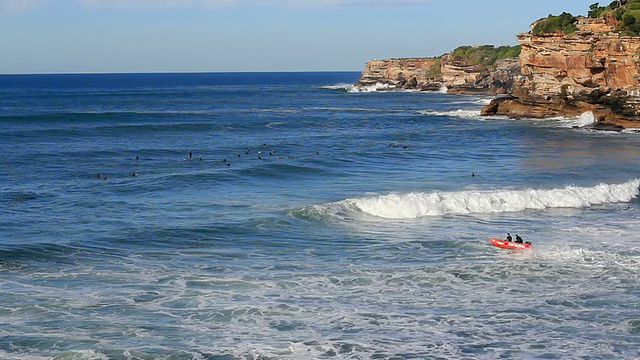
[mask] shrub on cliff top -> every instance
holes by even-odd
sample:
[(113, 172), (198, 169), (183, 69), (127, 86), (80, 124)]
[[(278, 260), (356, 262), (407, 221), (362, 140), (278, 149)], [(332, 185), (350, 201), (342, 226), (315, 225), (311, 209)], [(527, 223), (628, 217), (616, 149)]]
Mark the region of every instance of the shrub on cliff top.
[(617, 3), (619, 2), (615, 1), (608, 7), (603, 7), (599, 6), (599, 3), (595, 3), (591, 5), (590, 4), (588, 15), (589, 18), (596, 18), (598, 17), (605, 11), (609, 8), (614, 9), (618, 7)]
[(546, 34), (562, 32), (565, 34), (570, 34), (576, 31), (577, 29), (576, 23), (577, 21), (576, 17), (569, 13), (564, 12), (558, 16), (550, 15), (545, 19), (538, 21), (534, 26), (532, 32), (537, 35), (541, 35)]
[(507, 46), (502, 46), (498, 48), (500, 56), (498, 57), (501, 59), (513, 57), (518, 57), (520, 54), (521, 50), (521, 46), (515, 46), (511, 47)]
[(507, 58), (519, 56), (521, 49), (520, 45), (514, 46), (505, 46), (495, 47), (492, 45), (483, 45), (481, 46), (461, 46), (455, 49), (452, 53), (453, 56), (462, 58), (468, 63), (476, 65), (481, 65), (487, 68), (491, 68), (494, 67), (496, 61)]
[(629, 36), (638, 36), (640, 33), (640, 0), (616, 0), (611, 2), (608, 6), (602, 6), (598, 3), (590, 4), (590, 10), (587, 15), (591, 18), (597, 18), (603, 16), (603, 14), (611, 14), (616, 19), (620, 21), (620, 24), (617, 29), (622, 35)]
[(622, 21), (618, 29), (622, 31), (623, 35), (636, 36), (640, 33), (640, 10), (629, 10), (624, 13), (622, 17)]
[(429, 78), (433, 78), (438, 76), (442, 74), (441, 69), (442, 64), (442, 60), (443, 59), (439, 58), (434, 63), (427, 71), (425, 75)]

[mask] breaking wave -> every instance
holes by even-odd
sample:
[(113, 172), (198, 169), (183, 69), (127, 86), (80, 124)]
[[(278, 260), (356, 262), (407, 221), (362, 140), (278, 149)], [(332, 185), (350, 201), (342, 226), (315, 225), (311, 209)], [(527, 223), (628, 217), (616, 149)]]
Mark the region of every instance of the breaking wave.
[(582, 127), (594, 124), (595, 122), (595, 117), (593, 113), (589, 111), (584, 113), (577, 117), (571, 118), (560, 118), (559, 121), (563, 126), (570, 127)]
[(362, 86), (351, 84), (340, 84), (327, 86), (323, 86), (322, 88), (334, 90), (343, 90), (347, 92), (353, 92), (351, 93), (362, 92), (366, 92), (387, 91), (394, 90), (397, 88), (393, 85), (380, 83), (378, 83), (371, 85), (366, 86)]
[(639, 194), (640, 178), (621, 184), (602, 184), (592, 187), (567, 186), (559, 189), (491, 190), (474, 190), (453, 192), (407, 193), (394, 193), (385, 195), (347, 199), (337, 202), (306, 207), (296, 214), (306, 218), (317, 219), (338, 218), (347, 219), (358, 213), (389, 219), (412, 219), (431, 216), (515, 212), (531, 209), (564, 208), (582, 208), (594, 205), (612, 203), (629, 202)]
[(428, 110), (422, 110), (418, 111), (419, 114), (431, 116), (445, 116), (465, 119), (482, 120), (481, 114), (479, 109), (475, 110), (465, 109), (458, 109), (456, 110), (446, 110), (442, 111)]
[(343, 90), (349, 92), (352, 88), (356, 87), (355, 85), (346, 83), (338, 83), (340, 84), (332, 85), (321, 86), (319, 87), (323, 89), (336, 90)]
[(375, 83), (377, 84), (366, 86), (354, 86), (351, 88), (347, 90), (350, 92), (366, 92), (387, 91), (395, 89), (397, 88), (393, 85), (381, 83)]

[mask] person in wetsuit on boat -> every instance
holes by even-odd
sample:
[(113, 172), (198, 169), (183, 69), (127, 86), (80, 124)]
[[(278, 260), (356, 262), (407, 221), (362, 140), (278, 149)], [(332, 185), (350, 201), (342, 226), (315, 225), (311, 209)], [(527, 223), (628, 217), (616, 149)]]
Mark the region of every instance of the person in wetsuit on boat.
[(525, 242), (523, 240), (517, 233), (515, 236), (515, 242), (517, 243), (521, 243), (521, 244)]
[(506, 237), (506, 239), (508, 242), (512, 242), (512, 237), (509, 232)]

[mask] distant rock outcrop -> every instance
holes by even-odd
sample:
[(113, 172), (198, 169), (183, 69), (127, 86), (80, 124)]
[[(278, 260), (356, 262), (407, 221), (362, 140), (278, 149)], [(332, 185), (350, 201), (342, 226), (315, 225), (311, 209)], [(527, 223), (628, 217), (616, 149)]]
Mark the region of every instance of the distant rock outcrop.
[(510, 92), (514, 79), (521, 74), (517, 56), (520, 47), (495, 47), (488, 45), (483, 46), (470, 46), (460, 47), (453, 51), (440, 57), (408, 58), (381, 60), (374, 60), (367, 63), (361, 77), (356, 85), (360, 87), (367, 87), (376, 86), (380, 88), (411, 89), (425, 91), (438, 91), (446, 88), (448, 92), (459, 93), (473, 93), (502, 94)]
[(517, 118), (539, 118), (561, 116), (578, 116), (586, 112), (592, 112), (596, 121), (592, 128), (601, 129), (640, 128), (640, 0), (612, 1), (608, 6), (600, 6), (598, 2), (590, 6), (589, 17), (575, 16), (567, 13), (538, 20), (531, 25), (531, 31), (517, 35), (518, 47), (464, 46), (440, 57), (379, 60), (368, 62), (357, 86), (369, 86), (424, 90), (445, 90), (455, 93), (485, 93), (502, 95), (483, 108), (482, 115), (504, 115)]
[(381, 60), (374, 60), (367, 62), (361, 77), (356, 85), (362, 87), (376, 86), (377, 85), (383, 88), (398, 88), (424, 90), (438, 90), (442, 85), (442, 78), (440, 73), (441, 59), (427, 57), (425, 58), (408, 58)]

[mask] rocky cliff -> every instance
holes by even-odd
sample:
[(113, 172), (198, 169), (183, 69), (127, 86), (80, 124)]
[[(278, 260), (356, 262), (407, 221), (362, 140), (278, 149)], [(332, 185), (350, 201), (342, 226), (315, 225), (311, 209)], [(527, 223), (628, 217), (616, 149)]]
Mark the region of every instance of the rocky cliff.
[(517, 58), (509, 58), (498, 60), (494, 63), (494, 67), (490, 69), (477, 64), (469, 63), (466, 59), (448, 54), (443, 56), (441, 73), (442, 83), (452, 93), (473, 93), (504, 94), (510, 92), (513, 85), (513, 81), (520, 73), (520, 67)]
[(442, 57), (381, 60), (370, 61), (367, 65), (357, 86), (370, 86), (376, 84), (389, 88), (436, 90), (446, 87), (448, 92), (503, 94), (482, 109), (482, 115), (506, 115), (512, 117), (540, 118), (556, 116), (577, 116), (585, 112), (593, 112), (597, 127), (640, 128), (640, 0), (620, 0), (601, 7), (598, 2), (590, 6), (589, 17), (575, 17), (567, 12), (557, 16), (550, 15), (533, 23), (529, 32), (517, 35), (519, 53), (515, 58), (511, 48), (487, 46), (461, 47)]
[(510, 92), (514, 80), (520, 73), (520, 68), (517, 57), (509, 57), (508, 55), (520, 50), (509, 47), (500, 47), (486, 46), (462, 47), (440, 57), (391, 59), (387, 60), (374, 60), (367, 63), (357, 85), (361, 87), (376, 86), (384, 88), (397, 88), (435, 91), (446, 88), (448, 92), (459, 93), (477, 93), (502, 94)]
[(373, 86), (378, 85), (384, 88), (398, 88), (424, 90), (437, 90), (441, 87), (442, 79), (440, 72), (441, 62), (441, 58), (427, 58), (407, 58), (369, 61), (366, 65), (361, 77), (356, 85), (363, 87)]
[(611, 16), (603, 16), (596, 19), (579, 17), (576, 22), (577, 30), (569, 34), (560, 32), (536, 34), (532, 31), (517, 35), (521, 48), (519, 59), (522, 75), (514, 80), (515, 84), (511, 95), (494, 100), (482, 110), (482, 115), (507, 115), (511, 117), (528, 117), (539, 118), (553, 116), (575, 116), (588, 111), (592, 111), (598, 123), (619, 125), (625, 127), (640, 127), (640, 88), (639, 84), (640, 70), (640, 36), (624, 36), (618, 30), (620, 22)]

